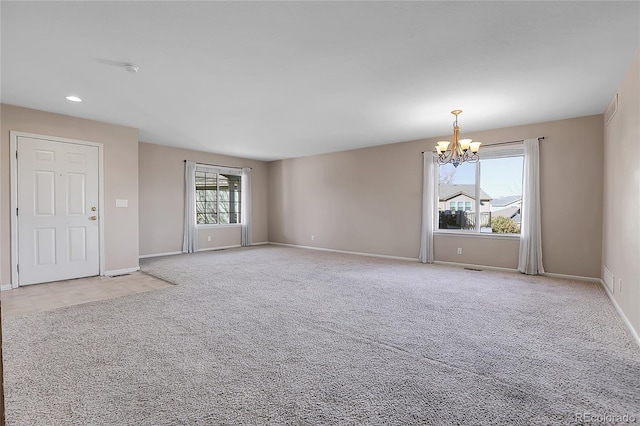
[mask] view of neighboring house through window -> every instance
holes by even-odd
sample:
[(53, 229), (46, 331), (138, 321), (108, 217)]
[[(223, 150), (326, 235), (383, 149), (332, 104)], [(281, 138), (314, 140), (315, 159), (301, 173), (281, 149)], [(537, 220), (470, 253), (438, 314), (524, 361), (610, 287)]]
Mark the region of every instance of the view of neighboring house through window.
[(233, 224), (240, 223), (241, 203), (241, 176), (237, 175), (220, 173), (214, 169), (208, 170), (207, 169), (201, 170), (197, 169), (195, 174), (196, 192), (196, 224)]
[(456, 168), (451, 164), (439, 165), (438, 211), (439, 229), (450, 229), (488, 233), (520, 233), (523, 169), (523, 153), (522, 146), (499, 149), (486, 149), (482, 152), (480, 161), (476, 163), (462, 163)]

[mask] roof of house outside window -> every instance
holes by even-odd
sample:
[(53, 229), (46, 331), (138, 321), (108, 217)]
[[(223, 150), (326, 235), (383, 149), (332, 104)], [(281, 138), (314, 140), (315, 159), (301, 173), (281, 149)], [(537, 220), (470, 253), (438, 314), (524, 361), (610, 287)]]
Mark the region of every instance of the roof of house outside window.
[(517, 202), (520, 202), (522, 199), (522, 195), (515, 195), (511, 196), (508, 196), (492, 199), (492, 206), (495, 207), (505, 207)]
[(520, 208), (518, 207), (509, 207), (507, 208), (495, 211), (492, 214), (493, 217), (505, 217), (513, 219), (515, 219), (515, 217), (520, 215)]
[[(464, 195), (472, 199), (475, 199), (475, 185), (471, 184), (439, 184), (439, 201), (446, 201), (459, 195)], [(490, 201), (492, 200), (491, 196), (481, 189), (480, 190), (481, 201)]]

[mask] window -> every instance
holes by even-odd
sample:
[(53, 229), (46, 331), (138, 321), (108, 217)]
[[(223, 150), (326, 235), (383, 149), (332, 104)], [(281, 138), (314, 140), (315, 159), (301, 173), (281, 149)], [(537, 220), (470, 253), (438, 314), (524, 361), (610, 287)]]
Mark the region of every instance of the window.
[(195, 196), (196, 206), (196, 223), (200, 225), (203, 224), (239, 224), (241, 215), (241, 180), (240, 171), (231, 171), (228, 173), (225, 171), (198, 165), (195, 174), (196, 192)]
[[(497, 148), (486, 147), (481, 154), (481, 159), (476, 163), (462, 163), (456, 168), (451, 164), (439, 165), (438, 207), (439, 229), (451, 229), (469, 232), (520, 234), (520, 224), (522, 196), (523, 162), (524, 158), (522, 145)], [(446, 206), (450, 207), (447, 211)]]
[[(439, 166), (439, 171), (440, 179), (439, 186), (439, 229), (470, 229), (473, 225), (467, 220), (472, 218), (464, 210), (464, 201), (458, 201), (463, 199), (473, 200), (475, 197), (475, 164), (462, 163), (456, 169), (450, 164)], [(449, 211), (440, 207), (445, 205), (451, 205)], [(455, 208), (459, 205), (459, 209)]]

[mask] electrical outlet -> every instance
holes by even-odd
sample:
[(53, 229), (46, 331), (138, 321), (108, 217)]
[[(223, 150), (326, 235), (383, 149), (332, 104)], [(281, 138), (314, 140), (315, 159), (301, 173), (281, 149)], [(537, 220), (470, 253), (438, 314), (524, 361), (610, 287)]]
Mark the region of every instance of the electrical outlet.
[(314, 241), (314, 235), (311, 235), (311, 240)]
[(462, 255), (462, 248), (457, 248), (457, 253), (458, 255)]
[(210, 242), (212, 239), (211, 235), (210, 237), (209, 235), (207, 238), (207, 242), (208, 240)]

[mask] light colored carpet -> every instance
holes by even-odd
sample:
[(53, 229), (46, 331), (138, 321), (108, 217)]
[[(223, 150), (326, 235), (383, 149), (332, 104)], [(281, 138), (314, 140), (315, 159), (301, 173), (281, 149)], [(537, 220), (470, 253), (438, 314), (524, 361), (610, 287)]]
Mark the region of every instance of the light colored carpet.
[(7, 419), (7, 425), (163, 425), (272, 424), (323, 425), (432, 424), (436, 425), (575, 424), (575, 414), (640, 416), (640, 353), (599, 284), (495, 272), (478, 272), (455, 268), (274, 246), (255, 247), (142, 260), (142, 270), (179, 285), (170, 288), (5, 320), (3, 330)]

